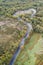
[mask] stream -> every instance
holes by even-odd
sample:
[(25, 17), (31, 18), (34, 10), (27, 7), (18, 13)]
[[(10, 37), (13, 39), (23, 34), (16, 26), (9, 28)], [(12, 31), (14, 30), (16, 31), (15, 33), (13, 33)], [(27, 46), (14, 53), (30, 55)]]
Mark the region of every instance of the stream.
[[(25, 35), (22, 39), (16, 51), (11, 59), (10, 63), (8, 64), (10, 65), (14, 65), (17, 58), (21, 50), (21, 46), (24, 46), (25, 42), (25, 41), (29, 36), (30, 33), (33, 29), (31, 24), (26, 22), (25, 20), (24, 24), (27, 25), (27, 31)], [(22, 11), (18, 11), (12, 16), (17, 16), (25, 14), (29, 14), (31, 11), (32, 15), (31, 13), (31, 17), (32, 19), (35, 15), (36, 13), (36, 10), (32, 8), (27, 10)], [(22, 20), (19, 16), (18, 19), (19, 21)]]

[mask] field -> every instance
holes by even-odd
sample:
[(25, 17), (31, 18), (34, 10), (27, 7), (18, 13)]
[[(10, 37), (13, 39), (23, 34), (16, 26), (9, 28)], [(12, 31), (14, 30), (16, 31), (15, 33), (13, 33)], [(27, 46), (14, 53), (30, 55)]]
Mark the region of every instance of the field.
[[(21, 40), (24, 36), (27, 30), (27, 26), (25, 25), (24, 24), (25, 21), (32, 24), (33, 29), (32, 34), (31, 33), (29, 37), (26, 41), (24, 47), (21, 51), (14, 65), (43, 65), (43, 0), (0, 0), (0, 65), (9, 65), (11, 58), (12, 60), (13, 55), (15, 52), (17, 48), (21, 41)], [(16, 17), (12, 16), (18, 11), (20, 11), (24, 10), (22, 11), (27, 10), (31, 8), (33, 8), (37, 11), (34, 17), (32, 18), (34, 19), (29, 18), (31, 17), (31, 13), (29, 14), (20, 15), (19, 17), (23, 20), (21, 21), (20, 21), (16, 18), (18, 18), (18, 16)]]
[[(42, 55), (43, 54), (43, 51), (41, 52), (41, 50), (43, 50), (43, 46), (42, 45), (43, 44), (43, 39), (40, 34), (35, 33), (32, 36), (29, 42), (25, 44), (24, 49), (21, 52), (18, 58), (17, 58), (17, 60), (16, 60), (15, 65), (38, 65), (39, 64), (40, 65), (40, 62), (42, 62), (41, 65), (43, 65), (43, 58), (42, 59), (41, 58), (37, 59), (38, 58), (38, 56), (40, 57), (40, 55)], [(41, 61), (39, 62), (39, 61)]]

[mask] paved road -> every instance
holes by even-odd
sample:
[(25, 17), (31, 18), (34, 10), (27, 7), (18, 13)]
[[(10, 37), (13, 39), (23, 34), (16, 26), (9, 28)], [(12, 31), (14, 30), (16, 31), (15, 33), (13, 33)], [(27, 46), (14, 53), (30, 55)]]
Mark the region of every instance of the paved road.
[[(9, 65), (14, 65), (18, 55), (19, 55), (19, 54), (21, 50), (21, 46), (24, 46), (25, 40), (28, 38), (31, 31), (32, 30), (33, 30), (32, 26), (29, 22), (28, 24), (25, 20), (24, 24), (27, 25), (27, 31), (25, 35), (21, 41), (21, 42), (18, 47), (11, 60)], [(33, 18), (36, 13), (36, 10), (32, 8), (32, 9), (21, 11), (16, 12), (13, 16), (17, 16), (23, 14), (27, 14), (31, 12), (32, 12), (31, 18)], [(22, 20), (19, 16), (18, 19), (19, 21)]]

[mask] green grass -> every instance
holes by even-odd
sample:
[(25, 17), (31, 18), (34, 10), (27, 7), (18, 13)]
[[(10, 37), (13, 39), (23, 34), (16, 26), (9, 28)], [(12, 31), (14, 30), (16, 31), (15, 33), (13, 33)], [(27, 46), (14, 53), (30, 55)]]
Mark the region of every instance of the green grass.
[(1, 3), (3, 1), (1, 0), (0, 0)]
[[(23, 50), (21, 52), (15, 63), (15, 65), (35, 65), (37, 57), (36, 58), (35, 54), (37, 51), (38, 50), (39, 51), (40, 46), (43, 40), (42, 39), (41, 35), (36, 33), (34, 33), (31, 38), (28, 44), (26, 45), (25, 46)], [(32, 48), (31, 49), (31, 47), (32, 47)]]
[(29, 42), (30, 43), (25, 46), (28, 47), (30, 49), (32, 49), (37, 42), (40, 36), (40, 34), (34, 33), (31, 38)]

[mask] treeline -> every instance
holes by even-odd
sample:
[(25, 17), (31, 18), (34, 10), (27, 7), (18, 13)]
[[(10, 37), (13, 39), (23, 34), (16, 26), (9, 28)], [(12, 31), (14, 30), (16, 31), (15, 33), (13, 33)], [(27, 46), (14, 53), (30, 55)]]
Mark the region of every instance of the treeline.
[(40, 17), (36, 16), (35, 17), (31, 19), (30, 16), (31, 18), (31, 14), (29, 15), (22, 15), (20, 16), (23, 20), (28, 22), (32, 24), (34, 32), (41, 33), (43, 33), (43, 19), (40, 19), (43, 17), (38, 16)]
[(39, 18), (34, 18), (32, 21), (33, 28), (35, 32), (42, 33), (43, 33), (43, 21)]
[[(33, 4), (33, 2), (29, 0), (30, 1), (26, 0), (23, 1), (25, 2), (21, 2), (24, 0), (18, 0), (17, 1), (13, 0), (2, 0), (2, 2), (0, 2), (0, 16), (5, 15), (3, 16), (7, 16), (7, 14), (12, 15), (17, 11), (20, 10), (28, 9), (32, 7), (35, 8), (39, 7), (40, 5), (41, 4), (37, 5), (39, 4), (34, 2)], [(43, 4), (43, 3), (42, 2), (42, 4)]]

